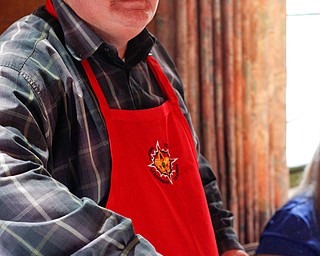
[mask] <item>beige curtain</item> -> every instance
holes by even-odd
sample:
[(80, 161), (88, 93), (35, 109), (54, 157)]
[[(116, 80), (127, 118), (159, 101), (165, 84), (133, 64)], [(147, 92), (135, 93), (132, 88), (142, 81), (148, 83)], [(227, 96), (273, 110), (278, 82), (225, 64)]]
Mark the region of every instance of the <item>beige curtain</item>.
[(195, 127), (201, 140), (203, 153), (215, 169), (225, 204), (235, 215), (235, 225), (242, 243), (256, 242), (266, 222), (277, 208), (287, 199), (288, 187), (288, 174), (285, 155), (285, 127), (286, 123), (285, 112), (286, 75), (285, 68), (285, 36), (286, 4), (285, 0), (161, 0), (156, 18), (149, 28), (167, 48), (176, 63), (184, 84), (186, 101), (192, 116)]

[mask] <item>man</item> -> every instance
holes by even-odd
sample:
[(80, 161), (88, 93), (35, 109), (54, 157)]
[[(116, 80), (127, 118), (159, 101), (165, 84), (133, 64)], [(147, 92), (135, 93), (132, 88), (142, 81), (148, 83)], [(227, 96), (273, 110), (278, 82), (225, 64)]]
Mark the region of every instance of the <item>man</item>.
[(198, 152), (198, 145), (183, 98), (182, 85), (172, 61), (160, 44), (145, 28), (154, 16), (159, 0), (47, 0), (47, 6), (13, 24), (2, 36), (0, 42), (0, 155), (0, 255), (7, 255), (147, 255), (218, 255), (217, 244), (221, 255), (245, 255), (232, 227), (232, 216), (230, 212), (221, 209), (221, 199), (214, 175), (204, 158)]

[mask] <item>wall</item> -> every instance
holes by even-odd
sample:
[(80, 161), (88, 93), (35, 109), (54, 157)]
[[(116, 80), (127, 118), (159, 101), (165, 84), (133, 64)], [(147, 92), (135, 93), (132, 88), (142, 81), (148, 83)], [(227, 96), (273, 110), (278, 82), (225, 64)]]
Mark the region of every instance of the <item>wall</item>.
[(2, 33), (5, 29), (9, 27), (11, 23), (27, 14), (31, 13), (34, 10), (39, 6), (45, 3), (45, 0), (0, 0), (0, 33)]

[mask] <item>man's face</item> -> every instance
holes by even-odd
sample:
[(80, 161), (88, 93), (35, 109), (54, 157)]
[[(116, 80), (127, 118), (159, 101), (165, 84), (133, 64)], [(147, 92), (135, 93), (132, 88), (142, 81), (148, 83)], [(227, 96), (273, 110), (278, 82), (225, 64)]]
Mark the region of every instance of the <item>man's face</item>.
[(79, 16), (97, 30), (101, 32), (109, 34), (112, 36), (113, 33), (121, 34), (126, 32), (129, 36), (137, 34), (152, 20), (156, 11), (159, 0), (64, 0)]

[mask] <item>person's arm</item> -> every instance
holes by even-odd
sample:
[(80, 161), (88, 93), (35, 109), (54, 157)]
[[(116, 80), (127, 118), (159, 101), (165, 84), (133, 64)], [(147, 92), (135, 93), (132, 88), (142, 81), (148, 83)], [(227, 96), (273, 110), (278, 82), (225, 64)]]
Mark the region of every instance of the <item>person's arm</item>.
[[(156, 43), (152, 51), (152, 53), (158, 61), (174, 88), (179, 99), (179, 104), (182, 111), (188, 122), (193, 135), (195, 144), (197, 149), (199, 165), (199, 169), (202, 181), (207, 199), (212, 221), (214, 228), (218, 246), (220, 253), (231, 251), (232, 254), (236, 252), (231, 250), (239, 250), (240, 255), (246, 255), (243, 250), (243, 248), (238, 241), (237, 236), (233, 227), (233, 215), (230, 211), (224, 210), (222, 200), (214, 172), (204, 157), (200, 154), (199, 143), (197, 136), (194, 130), (192, 122), (184, 100), (184, 95), (182, 83), (174, 63), (166, 51), (156, 39)], [(238, 255), (237, 253), (232, 255)]]
[(198, 159), (199, 163), (199, 169), (206, 196), (207, 201), (210, 212), (211, 218), (215, 232), (218, 248), (220, 253), (224, 256), (238, 256), (247, 255), (243, 250), (243, 248), (239, 242), (237, 235), (233, 226), (233, 214), (229, 211), (223, 208), (223, 204), (220, 192), (215, 175), (211, 167), (205, 158), (199, 153)]
[(123, 252), (129, 255), (156, 255), (154, 247), (141, 237), (135, 234), (130, 220), (122, 217), (98, 205), (88, 198), (78, 198), (71, 193), (68, 188), (54, 179), (49, 172), (52, 160), (55, 156), (51, 155), (50, 144), (48, 133), (54, 133), (54, 127), (50, 125), (50, 120), (38, 97), (37, 92), (32, 90), (35, 86), (31, 81), (22, 71), (0, 65), (0, 249), (1, 255), (94, 255), (119, 255)]
[(182, 102), (182, 98), (180, 101), (182, 106), (183, 112), (188, 122), (194, 137), (195, 144), (197, 148), (199, 168), (199, 170), (207, 201), (209, 209), (219, 251), (222, 256), (243, 256), (247, 255), (244, 251), (242, 246), (239, 242), (236, 232), (233, 226), (233, 214), (229, 211), (223, 208), (223, 204), (221, 194), (217, 182), (216, 177), (210, 165), (203, 155), (200, 152), (200, 148), (198, 140), (194, 130), (190, 116), (186, 111), (186, 108)]

